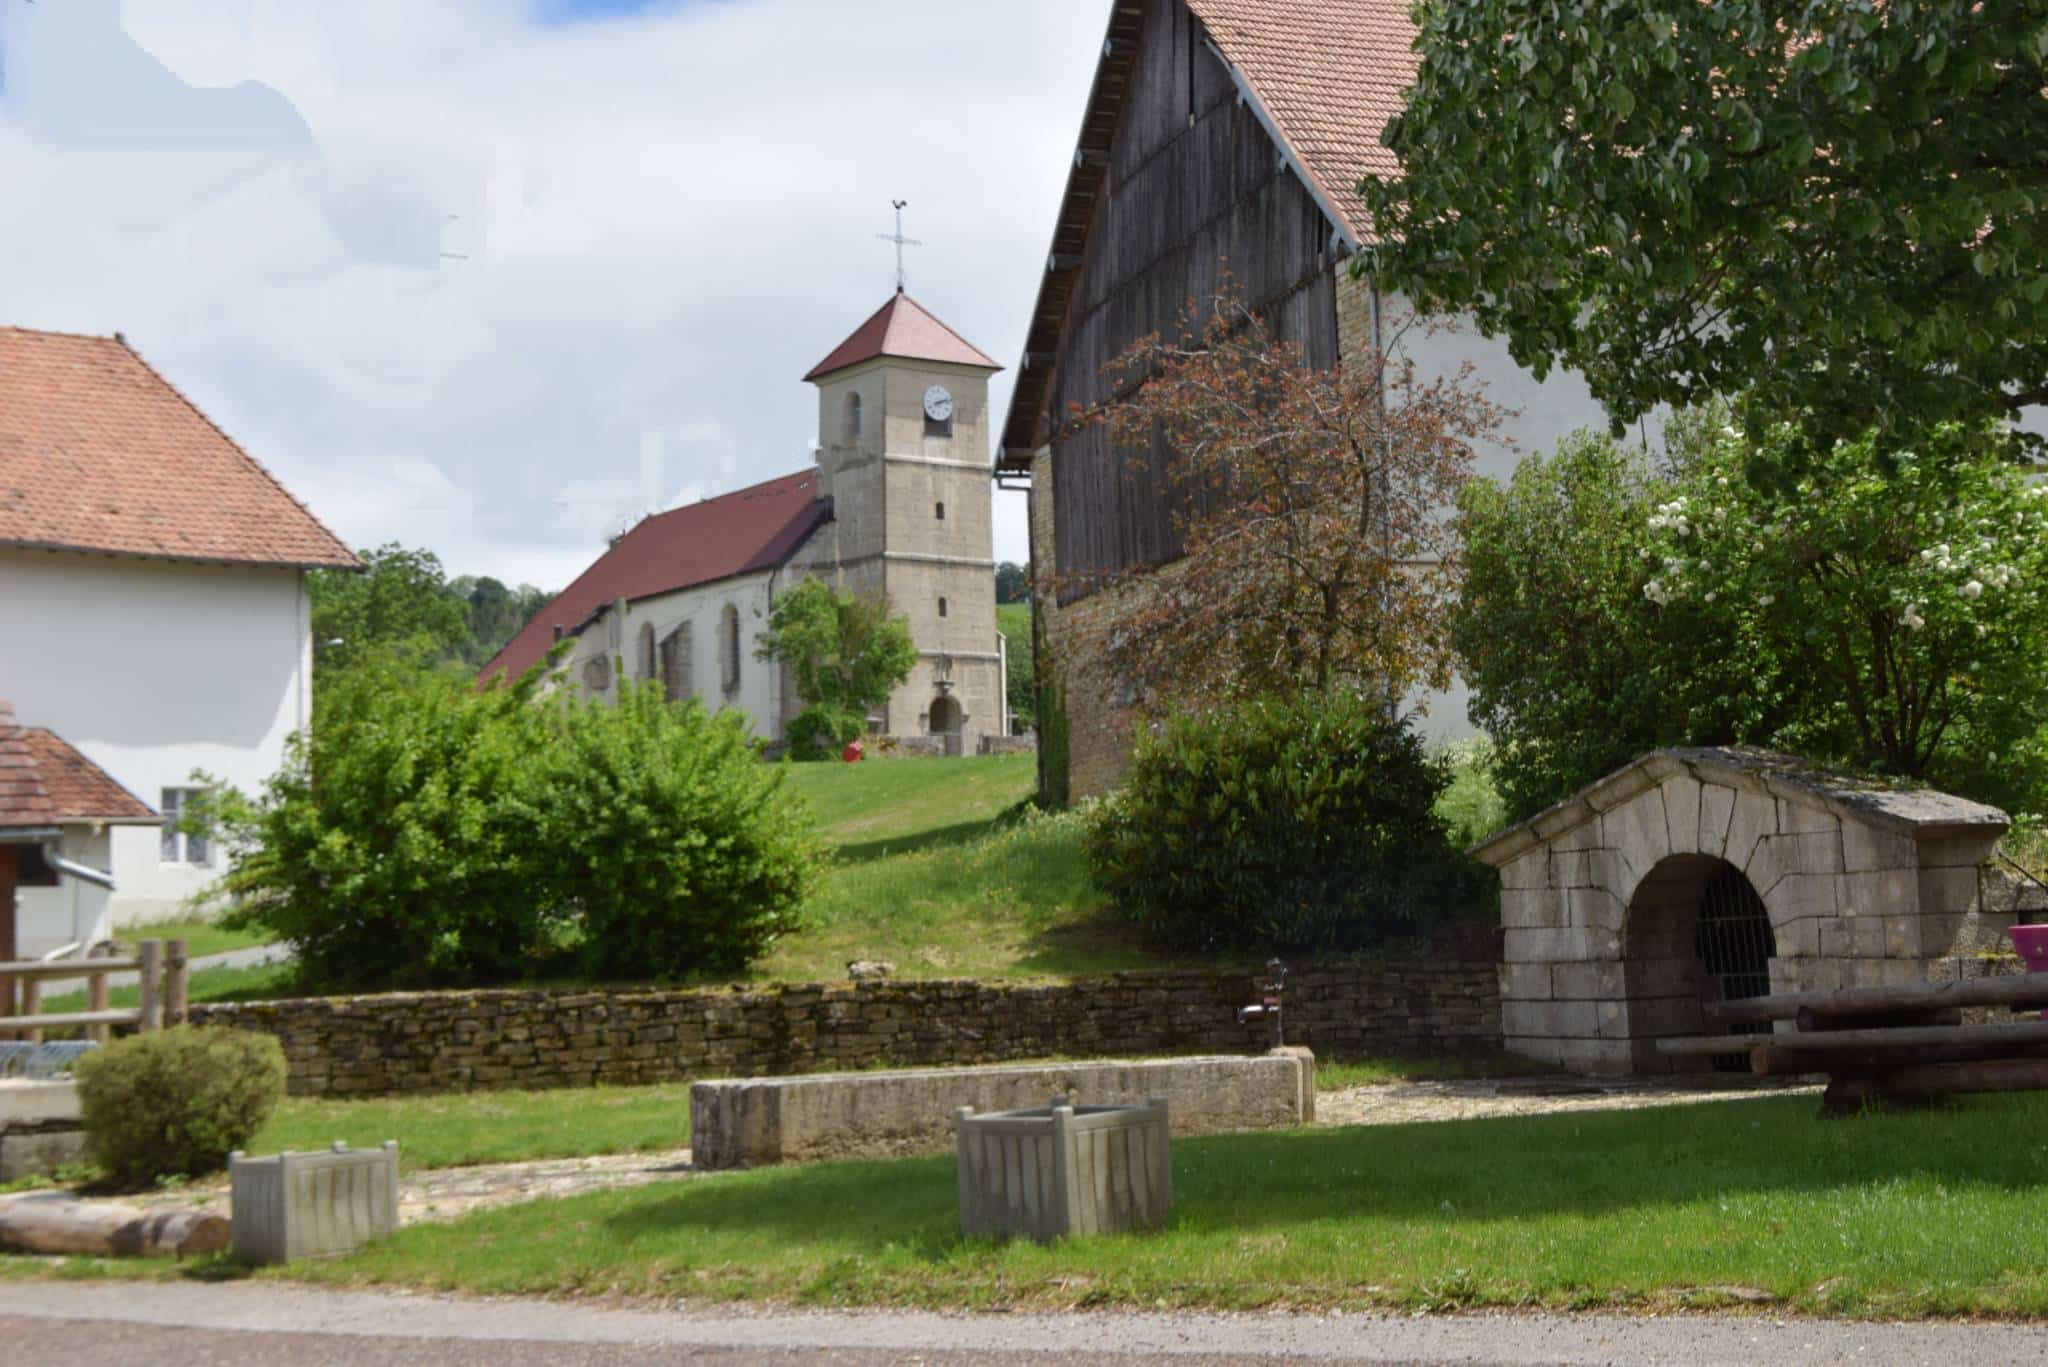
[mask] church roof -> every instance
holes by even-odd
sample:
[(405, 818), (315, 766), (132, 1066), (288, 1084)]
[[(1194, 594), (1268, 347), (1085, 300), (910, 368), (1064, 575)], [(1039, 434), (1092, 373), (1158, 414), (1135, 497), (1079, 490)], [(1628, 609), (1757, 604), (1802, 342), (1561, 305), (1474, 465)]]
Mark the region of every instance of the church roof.
[(899, 292), (803, 378), (808, 382), (878, 357), (944, 362), (993, 370), (1003, 368), (903, 292)]
[(90, 552), (213, 563), (359, 569), (358, 559), (272, 476), (121, 339), (0, 327), (0, 546)]
[(621, 598), (634, 601), (775, 567), (785, 561), (832, 513), (830, 501), (820, 497), (818, 472), (813, 469), (647, 517), (630, 530), (527, 624), (481, 671), (485, 680), (502, 673), (515, 678), (543, 660), (554, 643), (556, 626), (565, 634), (578, 633), (601, 609)]
[[(1386, 125), (1403, 107), (1420, 65), (1407, 0), (1184, 0), (1228, 68), (1231, 79), (1346, 244), (1354, 250), (1373, 236), (1355, 186), (1365, 173), (1393, 173), (1398, 165), (1379, 139)], [(1160, 7), (1119, 4), (1113, 8), (1026, 343), (1026, 364), (1018, 374), (998, 462), (1004, 470), (1028, 470), (1038, 414), (1049, 398), (1052, 369), (1043, 359), (1057, 353), (1091, 241), (1147, 29), (1147, 15)]]

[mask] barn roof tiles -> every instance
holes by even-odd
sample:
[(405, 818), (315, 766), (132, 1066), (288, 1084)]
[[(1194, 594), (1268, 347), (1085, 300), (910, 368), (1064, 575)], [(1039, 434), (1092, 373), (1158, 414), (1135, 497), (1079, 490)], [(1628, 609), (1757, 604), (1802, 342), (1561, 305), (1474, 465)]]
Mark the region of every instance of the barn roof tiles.
[(35, 753), (27, 743), (10, 704), (0, 699), (0, 832), (44, 831), (54, 828), (58, 818), (57, 810), (43, 781)]
[(357, 558), (271, 475), (121, 339), (0, 327), (0, 546), (101, 553), (209, 563), (359, 569)]
[(804, 377), (806, 383), (879, 357), (942, 362), (996, 371), (1003, 367), (967, 341), (906, 294), (899, 292)]
[(45, 728), (27, 728), (21, 733), (60, 821), (90, 820), (123, 823), (162, 823), (161, 815), (66, 741)]
[(831, 519), (831, 503), (819, 497), (818, 471), (812, 469), (649, 517), (637, 524), (555, 598), (483, 668), (484, 679), (503, 673), (515, 678), (542, 660), (554, 643), (557, 626), (566, 634), (576, 633), (604, 607), (621, 598), (633, 601), (771, 568), (784, 562), (817, 528)]

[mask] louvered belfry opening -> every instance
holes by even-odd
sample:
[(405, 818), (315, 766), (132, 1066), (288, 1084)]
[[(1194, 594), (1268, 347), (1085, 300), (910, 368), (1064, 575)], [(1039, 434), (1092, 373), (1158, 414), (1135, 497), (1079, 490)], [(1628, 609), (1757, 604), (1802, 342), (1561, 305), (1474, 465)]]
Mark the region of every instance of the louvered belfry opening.
[[(1694, 926), (1694, 945), (1708, 996), (1725, 1002), (1770, 994), (1770, 962), (1777, 950), (1766, 906), (1746, 877), (1732, 866), (1723, 863), (1703, 888)], [(1715, 1057), (1713, 1066), (1720, 1071), (1746, 1071), (1749, 1063), (1746, 1053)], [(1731, 1034), (1769, 1033), (1770, 1023), (1734, 1025)]]

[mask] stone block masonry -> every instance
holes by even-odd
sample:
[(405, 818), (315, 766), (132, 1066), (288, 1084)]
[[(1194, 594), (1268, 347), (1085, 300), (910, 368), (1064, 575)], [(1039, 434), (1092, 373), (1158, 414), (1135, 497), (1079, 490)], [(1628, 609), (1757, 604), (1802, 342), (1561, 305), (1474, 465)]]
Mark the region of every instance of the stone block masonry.
[[(1057, 1057), (1093, 1058), (1175, 1053), (1263, 1053), (1267, 1027), (1237, 1022), (1235, 1008), (1257, 999), (1253, 971), (1181, 970), (1042, 982), (885, 981), (708, 989), (623, 991), (519, 990), (414, 993), (194, 1006), (193, 1022), (271, 1033), (283, 1043), (292, 1095), (363, 1097), (500, 1088), (549, 1088), (811, 1073), (878, 1067), (959, 1065)], [(1473, 1053), (1498, 1048), (1501, 1036), (1496, 973), (1491, 963), (1385, 962), (1298, 967), (1289, 977), (1286, 1020), (1288, 1043), (1308, 1046), (1323, 1058), (1378, 1054)]]

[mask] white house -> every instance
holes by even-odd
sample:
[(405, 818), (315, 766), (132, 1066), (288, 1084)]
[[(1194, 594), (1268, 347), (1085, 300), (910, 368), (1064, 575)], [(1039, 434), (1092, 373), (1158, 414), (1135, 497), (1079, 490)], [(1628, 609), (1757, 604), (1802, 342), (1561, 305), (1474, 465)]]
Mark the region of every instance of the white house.
[(573, 639), (562, 662), (570, 681), (589, 697), (615, 697), (620, 677), (662, 680), (671, 700), (695, 696), (713, 710), (742, 708), (760, 736), (775, 742), (802, 706), (784, 669), (761, 662), (756, 651), (777, 594), (813, 575), (850, 592), (883, 594), (909, 624), (919, 663), (870, 722), (871, 730), (933, 753), (970, 754), (1009, 731), (1003, 643), (995, 621), (987, 382), (998, 365), (900, 292), (804, 377), (819, 390), (819, 453), (816, 467), (647, 518), (626, 533), (485, 666), (484, 677), (521, 673), (544, 659), (558, 641)]
[[(312, 674), (307, 571), (361, 568), (353, 554), (265, 470), (128, 346), (126, 340), (0, 328), (0, 690), (29, 732), (47, 732), (151, 811), (173, 819), (200, 771), (253, 793), (282, 763), (286, 737), (309, 721)], [(220, 871), (219, 850), (131, 813), (67, 829), (65, 847), (112, 876), (113, 886), (94, 931), (172, 915)], [(24, 887), (19, 898), (22, 953), (51, 949), (74, 938), (72, 889)]]

